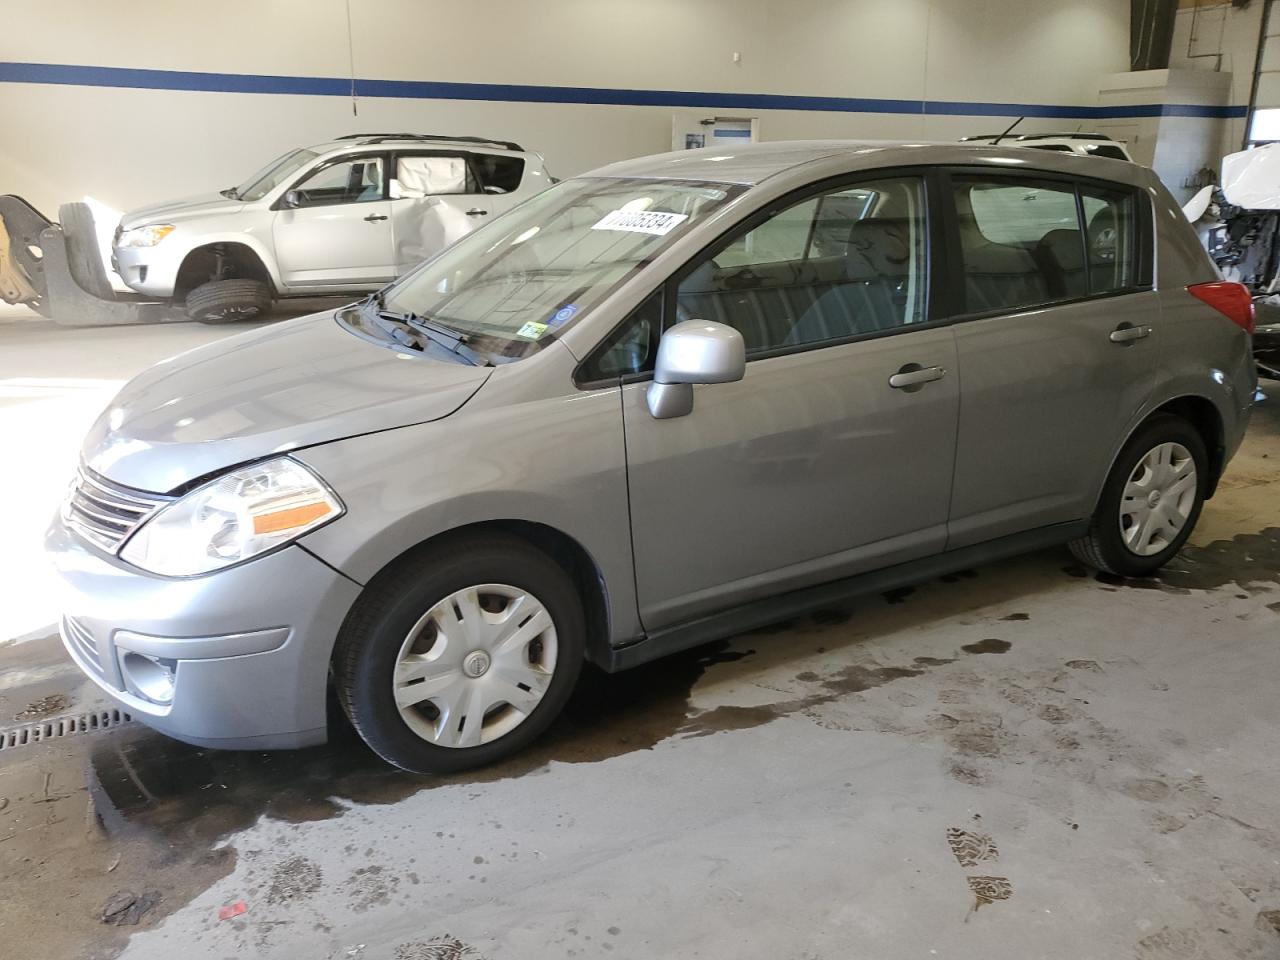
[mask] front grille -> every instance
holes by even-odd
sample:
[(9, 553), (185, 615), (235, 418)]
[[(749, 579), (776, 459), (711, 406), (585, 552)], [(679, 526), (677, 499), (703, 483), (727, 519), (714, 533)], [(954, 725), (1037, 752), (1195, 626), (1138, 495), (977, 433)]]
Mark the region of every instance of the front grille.
[(104, 676), (104, 672), (101, 659), (96, 641), (90, 633), (73, 618), (63, 616), (62, 621), (62, 634), (65, 641), (87, 668), (91, 670), (100, 677)]
[(82, 467), (78, 472), (63, 511), (63, 517), (68, 527), (93, 544), (113, 554), (123, 541), (147, 518), (170, 498), (135, 490), (118, 485)]

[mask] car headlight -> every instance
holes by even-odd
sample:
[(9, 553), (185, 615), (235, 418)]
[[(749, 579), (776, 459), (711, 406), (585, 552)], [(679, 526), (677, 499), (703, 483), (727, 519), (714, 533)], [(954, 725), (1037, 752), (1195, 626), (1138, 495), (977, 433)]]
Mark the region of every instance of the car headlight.
[(284, 544), (343, 514), (345, 508), (335, 494), (305, 466), (285, 456), (234, 470), (190, 492), (157, 511), (129, 538), (120, 554), (122, 559), (144, 570), (166, 576), (191, 576), (207, 573), (240, 562)]
[(126, 230), (121, 233), (117, 241), (117, 247), (151, 247), (157, 245), (176, 228), (171, 224), (153, 224), (137, 228)]

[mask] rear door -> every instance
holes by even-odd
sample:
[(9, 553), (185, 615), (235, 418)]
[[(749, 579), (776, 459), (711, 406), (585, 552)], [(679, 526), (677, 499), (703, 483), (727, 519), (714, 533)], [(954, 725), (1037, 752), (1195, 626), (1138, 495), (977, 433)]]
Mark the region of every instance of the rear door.
[(346, 289), (375, 288), (394, 277), (390, 202), (386, 194), (386, 155), (379, 153), (342, 157), (322, 164), (298, 179), (286, 196), (293, 196), (297, 206), (278, 205), (272, 228), (276, 256), (283, 282), (291, 287), (318, 288), (330, 286)]
[(955, 548), (1018, 532), (1089, 516), (1112, 449), (1153, 387), (1158, 353), (1159, 306), (1151, 284), (1151, 222), (1148, 201), (1139, 191), (1122, 185), (1050, 176), (954, 171), (949, 176), (948, 262), (955, 265), (951, 294), (959, 316), (954, 327), (962, 389), (948, 548)]
[(484, 194), (469, 154), (455, 150), (412, 150), (398, 152), (394, 159), (394, 175), (391, 185), (392, 228), (394, 239), (396, 274), (402, 275), (491, 219), (493, 212), (489, 197)]
[[(644, 382), (623, 386), (623, 406), (636, 577), (641, 619), (652, 631), (752, 599), (935, 553), (943, 547), (954, 449), (959, 384), (952, 330), (933, 320), (929, 305), (929, 226), (922, 178), (902, 175), (837, 186), (768, 211), (695, 260), (669, 282), (665, 322), (697, 318), (725, 323), (741, 331), (747, 348), (746, 376), (741, 382), (695, 387), (694, 409), (685, 417), (657, 420), (648, 412)], [(642, 371), (657, 342), (625, 328), (601, 347), (611, 373)], [(641, 311), (636, 321), (652, 329), (659, 321)]]

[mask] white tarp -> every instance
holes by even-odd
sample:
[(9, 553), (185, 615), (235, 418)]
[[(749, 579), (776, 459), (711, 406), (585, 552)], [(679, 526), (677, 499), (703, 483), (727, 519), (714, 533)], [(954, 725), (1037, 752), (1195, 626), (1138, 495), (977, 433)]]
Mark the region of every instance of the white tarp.
[(1280, 144), (1269, 144), (1260, 147), (1227, 155), (1223, 160), (1221, 186), (1228, 203), (1249, 210), (1280, 210)]
[(460, 194), (466, 191), (467, 168), (465, 160), (460, 157), (437, 156), (401, 157), (397, 162), (396, 178), (399, 185), (399, 197), (418, 197), (447, 194)]

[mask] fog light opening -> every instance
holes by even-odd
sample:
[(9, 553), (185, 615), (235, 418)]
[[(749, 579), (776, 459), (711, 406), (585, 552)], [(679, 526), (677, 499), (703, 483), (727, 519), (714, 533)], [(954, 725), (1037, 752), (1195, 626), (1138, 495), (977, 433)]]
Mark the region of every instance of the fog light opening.
[(151, 702), (158, 704), (168, 704), (172, 702), (174, 690), (176, 667), (176, 660), (153, 657), (131, 651), (125, 653), (121, 660), (122, 668), (129, 685), (136, 693)]

